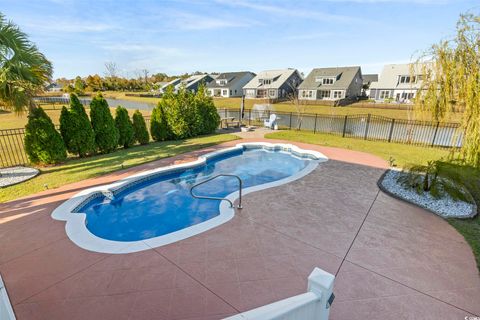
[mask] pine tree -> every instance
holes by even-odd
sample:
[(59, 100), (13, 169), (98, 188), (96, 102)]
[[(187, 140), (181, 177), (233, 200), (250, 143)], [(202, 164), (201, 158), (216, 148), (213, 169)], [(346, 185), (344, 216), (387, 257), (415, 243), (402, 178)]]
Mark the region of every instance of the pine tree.
[(135, 140), (134, 137), (134, 131), (132, 123), (129, 117), (127, 109), (119, 105), (116, 110), (115, 125), (117, 129), (119, 134), (118, 145), (122, 146), (125, 148), (132, 146)]
[(149, 140), (149, 134), (147, 129), (145, 120), (142, 114), (139, 110), (136, 110), (133, 115), (132, 118), (133, 122), (134, 136), (136, 141), (143, 145), (148, 144)]
[(95, 135), (95, 141), (98, 148), (101, 153), (107, 153), (111, 152), (115, 150), (118, 144), (119, 134), (117, 129), (113, 118), (110, 112), (107, 101), (100, 94), (93, 98), (90, 104), (90, 114), (91, 122)]
[(31, 110), (28, 117), (28, 122), (25, 128), (25, 150), (31, 162), (35, 164), (52, 164), (60, 162), (66, 159), (67, 155), (64, 143), (60, 134), (55, 128), (54, 124), (42, 108), (38, 107)]
[(150, 130), (152, 137), (155, 141), (161, 141), (170, 140), (174, 138), (174, 136), (168, 123), (164, 109), (166, 104), (170, 102), (174, 95), (170, 88), (164, 95), (161, 100), (153, 110), (151, 116), (150, 124), (151, 130)]
[(77, 154), (81, 157), (85, 157), (87, 154), (91, 154), (95, 152), (95, 135), (85, 110), (83, 106), (76, 95), (72, 93), (70, 96), (70, 111), (63, 107), (60, 118), (60, 131), (68, 151), (73, 154)]

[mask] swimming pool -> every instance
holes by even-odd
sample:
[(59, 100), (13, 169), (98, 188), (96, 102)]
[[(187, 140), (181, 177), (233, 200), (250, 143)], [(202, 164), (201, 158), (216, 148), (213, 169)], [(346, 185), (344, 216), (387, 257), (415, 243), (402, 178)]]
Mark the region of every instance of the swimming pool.
[[(322, 161), (327, 159), (319, 152), (302, 150), (292, 145), (259, 143), (249, 143), (207, 154), (195, 161), (190, 163), (161, 168), (130, 177), (110, 185), (93, 188), (82, 192), (63, 204), (52, 213), (53, 218), (67, 221), (66, 230), (70, 239), (83, 248), (94, 251), (114, 253), (141, 251), (183, 239), (215, 227), (231, 219), (235, 211), (227, 201), (193, 198), (189, 191), (195, 184), (220, 174), (238, 175), (243, 181), (244, 194), (289, 182), (308, 174)], [(238, 197), (238, 180), (231, 176), (217, 178), (195, 188), (196, 194), (230, 199), (232, 201)]]

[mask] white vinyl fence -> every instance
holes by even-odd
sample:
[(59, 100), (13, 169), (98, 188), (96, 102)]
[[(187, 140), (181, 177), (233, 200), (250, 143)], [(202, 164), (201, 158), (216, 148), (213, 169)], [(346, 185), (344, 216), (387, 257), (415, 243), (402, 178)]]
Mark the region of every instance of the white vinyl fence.
[(9, 300), (7, 292), (2, 279), (0, 275), (0, 319), (3, 320), (15, 320), (16, 318), (15, 316)]
[(333, 287), (335, 276), (316, 267), (308, 277), (308, 288), (306, 293), (295, 296), (267, 305), (230, 317), (224, 320), (300, 320), (328, 320), (329, 316), (330, 308), (334, 298), (333, 291)]

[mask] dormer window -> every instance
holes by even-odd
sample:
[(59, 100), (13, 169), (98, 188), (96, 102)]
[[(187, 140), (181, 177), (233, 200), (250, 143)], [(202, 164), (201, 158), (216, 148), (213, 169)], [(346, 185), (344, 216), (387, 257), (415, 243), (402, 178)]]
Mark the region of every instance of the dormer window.
[(399, 83), (403, 84), (414, 83), (416, 82), (416, 76), (404, 75), (403, 75), (399, 77)]
[(261, 83), (264, 85), (270, 85), (272, 83), (272, 79), (261, 79)]
[(324, 85), (330, 85), (334, 84), (334, 83), (336, 79), (335, 77), (316, 77), (315, 80), (315, 82), (320, 83)]
[(216, 81), (217, 84), (223, 86), (227, 84), (227, 80), (225, 79), (220, 79)]

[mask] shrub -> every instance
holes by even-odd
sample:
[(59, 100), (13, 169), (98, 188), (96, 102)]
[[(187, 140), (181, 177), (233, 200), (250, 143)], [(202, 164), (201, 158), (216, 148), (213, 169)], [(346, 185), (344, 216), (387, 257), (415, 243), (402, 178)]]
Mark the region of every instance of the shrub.
[(90, 116), (93, 129), (95, 133), (95, 141), (98, 148), (101, 153), (106, 153), (111, 152), (115, 150), (118, 144), (119, 133), (117, 129), (113, 118), (110, 112), (107, 102), (100, 94), (93, 98), (90, 104)]
[(468, 198), (468, 192), (466, 192), (461, 179), (455, 171), (451, 169), (450, 164), (441, 160), (436, 160), (434, 161), (428, 161), (426, 165), (412, 165), (408, 167), (408, 171), (403, 171), (403, 175), (398, 178), (398, 182), (405, 188), (412, 188), (419, 194), (426, 192), (431, 194), (431, 196), (437, 199), (441, 198), (448, 194), (453, 200), (471, 201)]
[(206, 134), (213, 133), (219, 127), (220, 123), (220, 117), (215, 106), (212, 98), (206, 95), (205, 89), (202, 84), (198, 90), (196, 95), (194, 103), (198, 120), (197, 125), (197, 134)]
[(173, 94), (170, 88), (164, 95), (161, 100), (153, 110), (151, 116), (150, 120), (150, 124), (151, 130), (150, 131), (153, 139), (157, 141), (162, 141), (169, 140), (174, 138), (172, 131), (167, 122), (164, 107), (168, 98), (169, 100)]
[(132, 117), (133, 123), (134, 135), (135, 141), (143, 145), (147, 144), (149, 141), (149, 134), (146, 125), (145, 120), (142, 114), (139, 110), (136, 110), (133, 115)]
[(118, 141), (118, 145), (122, 146), (125, 148), (132, 146), (135, 140), (134, 137), (134, 131), (132, 123), (129, 117), (128, 112), (124, 107), (119, 106), (116, 108), (115, 125), (119, 134)]
[(70, 111), (63, 107), (60, 118), (60, 131), (68, 151), (73, 154), (77, 154), (81, 157), (84, 157), (88, 154), (95, 153), (95, 135), (85, 110), (78, 98), (75, 94), (70, 94)]
[(28, 116), (28, 121), (25, 132), (25, 150), (31, 162), (35, 164), (51, 164), (60, 162), (66, 159), (67, 155), (65, 146), (60, 133), (56, 130), (52, 121), (40, 106), (31, 110)]
[(194, 127), (192, 128), (195, 114), (190, 110), (192, 93), (188, 91), (183, 87), (181, 87), (177, 94), (167, 94), (163, 96), (160, 103), (164, 112), (166, 120), (174, 139), (184, 139), (193, 136)]

